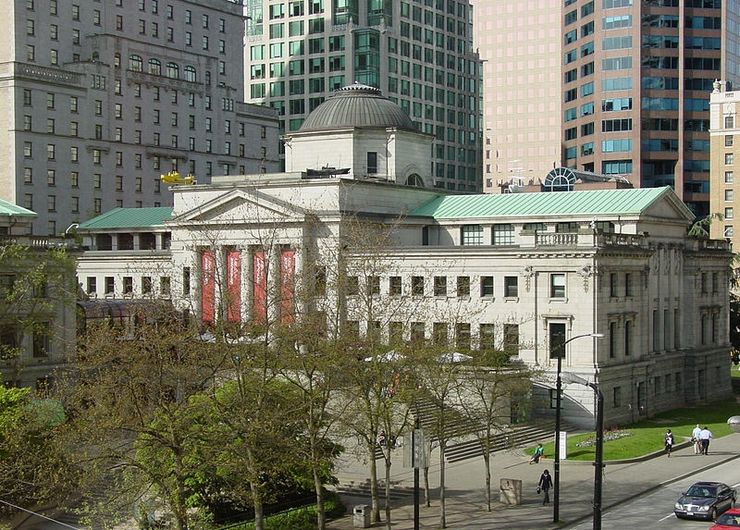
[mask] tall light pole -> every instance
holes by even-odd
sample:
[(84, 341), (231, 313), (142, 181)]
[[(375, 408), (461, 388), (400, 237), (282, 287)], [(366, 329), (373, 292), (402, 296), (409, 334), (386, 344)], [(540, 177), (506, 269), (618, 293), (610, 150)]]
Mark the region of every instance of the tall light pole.
[(556, 392), (556, 412), (555, 435), (554, 469), (554, 477), (553, 488), (554, 492), (553, 501), (553, 522), (559, 522), (560, 494), (559, 496), (560, 476), (560, 441), (561, 419), (561, 405), (562, 383), (561, 377), (562, 363), (562, 359), (565, 354), (565, 347), (568, 343), (577, 339), (588, 337), (595, 338), (602, 338), (604, 335), (600, 333), (589, 333), (574, 336), (562, 343), (558, 348), (557, 363)]
[(593, 530), (601, 530), (602, 516), (603, 462), (603, 448), (604, 398), (603, 393), (597, 383), (588, 381), (579, 376), (569, 373), (565, 373), (562, 378), (568, 383), (580, 383), (593, 389), (596, 395), (596, 405), (595, 450), (594, 469), (595, 467), (594, 484), (593, 511)]

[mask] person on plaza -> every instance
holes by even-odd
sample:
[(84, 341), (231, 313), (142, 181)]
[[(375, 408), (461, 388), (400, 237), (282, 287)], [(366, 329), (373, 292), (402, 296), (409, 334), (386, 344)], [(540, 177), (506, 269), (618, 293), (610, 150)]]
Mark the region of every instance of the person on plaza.
[(529, 461), (529, 464), (536, 463), (538, 463), (540, 459), (544, 454), (544, 449), (541, 443), (539, 443)]
[(549, 504), (550, 500), (549, 496), (549, 492), (553, 485), (552, 478), (550, 475), (549, 470), (545, 469), (539, 479), (537, 491), (545, 493), (542, 505)]
[(378, 439), (378, 443), (381, 447), (385, 447), (387, 439), (386, 438), (386, 434), (384, 430), (382, 430), (379, 435)]
[(708, 450), (710, 441), (713, 437), (712, 433), (705, 425), (700, 433), (699, 437), (701, 442), (701, 451), (703, 455), (708, 455)]
[(701, 444), (700, 435), (702, 429), (698, 423), (692, 432), (692, 437), (691, 439), (694, 445), (694, 454), (702, 454), (701, 448)]
[(672, 456), (671, 455), (672, 449), (674, 442), (674, 438), (671, 429), (668, 429), (664, 436), (665, 453), (666, 452), (668, 457)]

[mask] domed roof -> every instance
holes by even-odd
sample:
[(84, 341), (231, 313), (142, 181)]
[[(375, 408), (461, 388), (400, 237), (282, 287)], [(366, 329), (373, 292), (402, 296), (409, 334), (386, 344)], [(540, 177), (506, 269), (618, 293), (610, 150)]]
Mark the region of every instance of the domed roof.
[(371, 127), (386, 128), (390, 127), (417, 132), (417, 128), (406, 112), (399, 106), (383, 96), (380, 89), (356, 83), (335, 90), (333, 95), (309, 114), (300, 128), (299, 132), (319, 131), (351, 127)]

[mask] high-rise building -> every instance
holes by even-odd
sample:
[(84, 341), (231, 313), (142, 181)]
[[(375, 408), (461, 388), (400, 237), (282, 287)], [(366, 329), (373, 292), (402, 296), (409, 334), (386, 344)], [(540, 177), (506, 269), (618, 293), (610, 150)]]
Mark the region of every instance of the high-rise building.
[(279, 168), (277, 121), (272, 110), (243, 103), (243, 8), (241, 1), (207, 0), (196, 2), (177, 0), (0, 0), (0, 7), (9, 25), (0, 41), (0, 130), (0, 197), (37, 212), (33, 233), (54, 234), (65, 230), (71, 223), (83, 220), (115, 207), (161, 206), (172, 204), (172, 194), (160, 180), (160, 174), (174, 170), (195, 175), (201, 183), (210, 181), (210, 174), (271, 172)]
[(563, 55), (563, 75), (562, 92), (564, 165), (598, 173), (624, 175), (640, 188), (671, 185), (698, 216), (706, 215), (709, 210), (709, 97), (715, 77), (734, 83), (739, 75), (738, 46), (740, 38), (737, 31), (740, 8), (739, 0), (565, 0), (562, 21)]
[[(735, 249), (740, 241), (740, 228), (737, 224), (738, 220), (733, 214), (738, 207), (737, 202), (740, 197), (740, 152), (738, 148), (740, 144), (740, 91), (725, 91), (722, 82), (716, 81), (710, 100), (710, 152), (711, 156), (710, 177), (710, 212), (713, 216), (710, 225), (710, 236), (715, 239), (726, 239), (732, 242)], [(738, 142), (734, 142), (737, 136)]]
[(480, 73), (478, 54), (473, 51), (472, 8), (467, 0), (428, 0), (411, 2), (400, 0), (292, 0), (280, 3), (257, 0), (247, 7), (247, 43), (245, 49), (247, 96), (249, 101), (268, 104), (279, 111), (283, 132), (297, 132), (307, 115), (327, 98), (333, 90), (355, 82), (378, 88), (406, 111), (421, 131), (434, 136), (429, 161), (434, 187), (452, 190), (479, 190), (481, 186), (479, 83)]
[(519, 2), (504, 0), (473, 0), (475, 12), (474, 23), (475, 48), (479, 51), (483, 67), (482, 105), (484, 138), (483, 153), (483, 189), (487, 192), (499, 193), (510, 182), (527, 185), (532, 178), (537, 182), (552, 169), (561, 165), (561, 48), (561, 12), (562, 0), (530, 0)]

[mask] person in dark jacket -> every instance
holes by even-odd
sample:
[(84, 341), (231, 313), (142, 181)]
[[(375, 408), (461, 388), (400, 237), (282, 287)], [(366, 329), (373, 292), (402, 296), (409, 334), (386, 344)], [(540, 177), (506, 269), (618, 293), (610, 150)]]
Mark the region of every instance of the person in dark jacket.
[(549, 492), (553, 485), (552, 479), (548, 470), (546, 468), (540, 477), (538, 485), (538, 494), (541, 490), (544, 494), (543, 505), (549, 504), (550, 500), (549, 496)]

